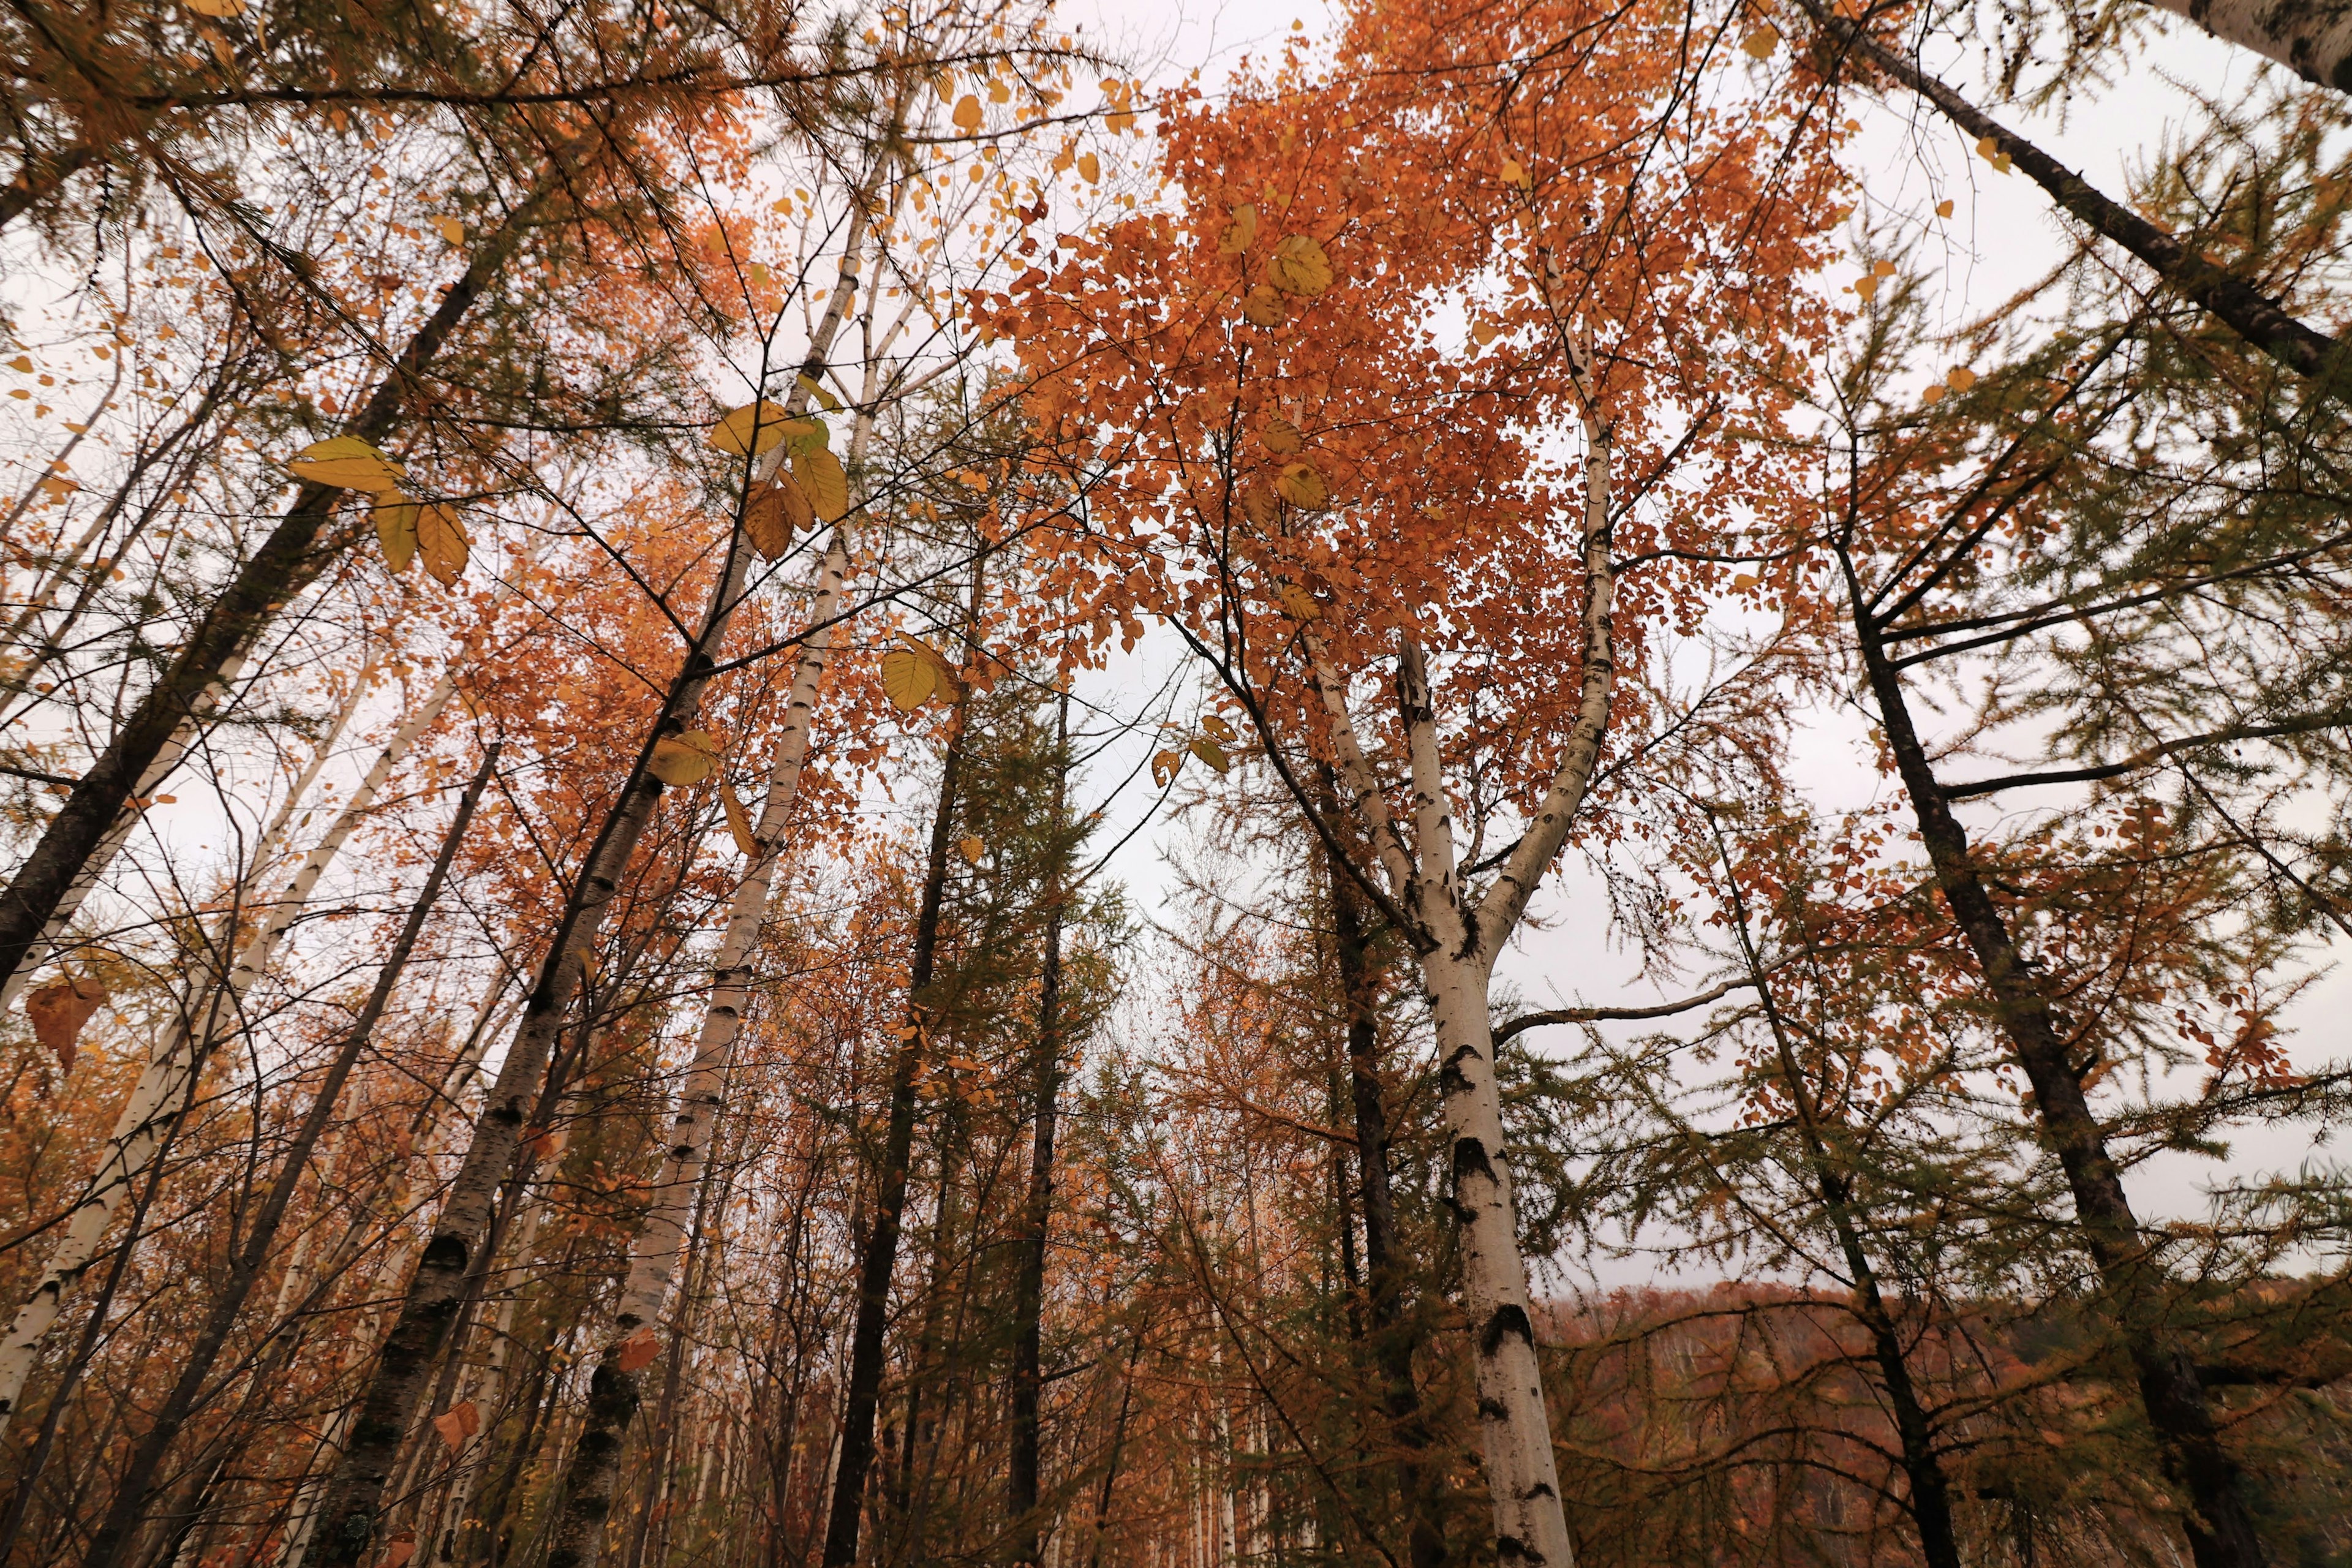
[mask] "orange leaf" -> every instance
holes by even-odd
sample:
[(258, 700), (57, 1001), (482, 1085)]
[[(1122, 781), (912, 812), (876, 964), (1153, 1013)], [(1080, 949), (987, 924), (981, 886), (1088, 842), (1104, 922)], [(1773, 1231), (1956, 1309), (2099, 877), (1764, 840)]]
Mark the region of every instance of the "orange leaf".
[(79, 1035), (95, 1011), (108, 1000), (108, 991), (95, 977), (69, 977), (29, 994), (25, 1006), (37, 1041), (56, 1057), (60, 1073), (69, 1072), (75, 1058)]

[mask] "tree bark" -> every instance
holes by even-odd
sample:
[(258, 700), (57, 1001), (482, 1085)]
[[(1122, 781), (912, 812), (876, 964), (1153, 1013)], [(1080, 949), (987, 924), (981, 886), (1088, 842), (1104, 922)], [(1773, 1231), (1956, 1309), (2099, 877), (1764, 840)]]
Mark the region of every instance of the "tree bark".
[(444, 842), (362, 1010), (338, 1047), (309, 1110), (282, 1158), (281, 1165), (203, 1322), (184, 1354), (179, 1375), (118, 1482), (113, 1500), (84, 1555), (84, 1568), (116, 1568), (145, 1507), (157, 1468), (196, 1403), (263, 1268), (315, 1147), (334, 1112), (345, 1083), (367, 1047), (413, 952), (498, 761), (499, 746), (488, 746), (481, 766), (461, 796)]
[[(2276, 362), (2306, 377), (2331, 377), (2340, 363), (2342, 343), (2302, 321), (2273, 299), (2101, 192), (2031, 142), (2000, 125), (1947, 86), (1849, 21), (1832, 15), (1816, 0), (1799, 0), (1827, 37), (1925, 99), (1966, 133), (2004, 153), (2063, 210), (2146, 264), (2179, 295), (2206, 310)], [(2257, 9), (2235, 0), (2238, 10)]]
[(1062, 939), (1065, 910), (1068, 697), (1065, 691), (1057, 706), (1055, 795), (1051, 821), (1050, 865), (1035, 1037), (1031, 1070), (1033, 1117), (1031, 1157), (1013, 1284), (1014, 1338), (1009, 1401), (1008, 1509), (1013, 1534), (1011, 1562), (1021, 1566), (1039, 1563), (1041, 1528), (1035, 1517), (1040, 1488), (1043, 1299), (1050, 1226), (1061, 1051)]
[(963, 702), (960, 700), (951, 723), (931, 830), (908, 981), (908, 1012), (888, 1079), (888, 1116), (867, 1237), (862, 1253), (838, 1455), (829, 1502), (821, 1568), (851, 1568), (856, 1558), (866, 1481), (875, 1455), (875, 1427), (884, 1368), (885, 1330), (907, 1195), (916, 1108), (916, 1081), (932, 1019), (926, 993), (933, 978), (965, 728)]
[[(350, 531), (328, 532), (327, 525), (342, 490), (306, 480), (276, 527), (206, 609), (175, 658), (116, 729), (0, 895), (0, 1006), (41, 962), (137, 816), (134, 802), (161, 784), (158, 763), (175, 763), (211, 714), (219, 694), (281, 608), (310, 586), (341, 552)], [(572, 165), (586, 137), (558, 154), (532, 191), (471, 252), (467, 268), (409, 341), (344, 433), (379, 443), (430, 397), (425, 375), (447, 339), (488, 288), (546, 209), (578, 176)]]
[(816, 690), (829, 664), (832, 623), (840, 605), (849, 563), (845, 543), (836, 529), (824, 559), (812, 620), (817, 629), (803, 646), (789, 694), (787, 716), (774, 747), (768, 793), (753, 834), (761, 847), (747, 866), (735, 892), (694, 1055), (680, 1096), (669, 1147), (636, 1237), (615, 1315), (590, 1383), (584, 1423), (561, 1479), (561, 1507), (547, 1559), (548, 1568), (594, 1568), (601, 1552), (624, 1440), (642, 1402), (642, 1366), (627, 1364), (633, 1340), (658, 1322), (700, 1183), (705, 1159), (722, 1109), (723, 1091), (754, 976), (751, 965), (807, 753)]
[(2342, 0), (2147, 0), (2151, 4), (2189, 19), (2210, 36), (2263, 56), (2292, 69), (2306, 80), (2352, 93), (2352, 6)]
[(1896, 1324), (1854, 1220), (1853, 1182), (1831, 1155), (1822, 1111), (1801, 1067), (1765, 968), (1749, 935), (1747, 909), (1735, 870), (1717, 840), (1740, 950), (1759, 994), (1798, 1122), (1808, 1165), (1842, 1253), (1895, 1418), (1903, 1467), (1910, 1488), (1909, 1504), (1927, 1568), (1962, 1568), (1951, 1511), (1949, 1488), (1934, 1445), (1933, 1430), (1912, 1379)]
[(1371, 961), (1364, 912), (1352, 880), (1327, 858), (1326, 871), (1333, 920), (1334, 943), (1347, 1013), (1347, 1045), (1356, 1135), (1359, 1204), (1362, 1215), (1370, 1316), (1375, 1362), (1383, 1380), (1383, 1403), (1397, 1449), (1396, 1483), (1408, 1521), (1408, 1553), (1412, 1568), (1442, 1568), (1447, 1554), (1442, 1490), (1433, 1481), (1426, 1458), (1433, 1439), (1423, 1414), (1412, 1367), (1418, 1342), (1403, 1314), (1403, 1277), (1391, 1185), (1390, 1129), (1379, 1068), (1379, 978)]
[(1880, 627), (1849, 567), (1848, 588), (1866, 675), (1881, 712), (1881, 726), (1910, 800), (1940, 893), (1980, 967), (1999, 1023), (2032, 1089), (2043, 1141), (2057, 1157), (2073, 1196), (2085, 1245), (2116, 1306), (2117, 1321), (2151, 1426), (2159, 1439), (2167, 1476), (2193, 1503), (2182, 1521), (2198, 1568), (2262, 1568), (2264, 1554), (2242, 1492), (2241, 1469), (2220, 1443), (2207, 1394), (2189, 1351), (2166, 1327), (2165, 1281), (2145, 1239), (2041, 983), (1975, 868), (1967, 836), (1942, 794), (1912, 720), (1901, 680), (1884, 649)]

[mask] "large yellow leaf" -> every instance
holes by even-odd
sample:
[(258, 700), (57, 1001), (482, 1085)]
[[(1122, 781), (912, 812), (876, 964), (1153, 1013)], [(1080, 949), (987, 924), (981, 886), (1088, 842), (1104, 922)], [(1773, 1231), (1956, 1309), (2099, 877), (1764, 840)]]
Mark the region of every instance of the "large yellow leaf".
[(837, 458), (827, 449), (821, 447), (797, 456), (793, 464), (793, 476), (816, 515), (828, 523), (838, 522), (850, 510), (846, 477)]
[(369, 443), (356, 437), (340, 436), (316, 442), (304, 448), (289, 465), (297, 475), (314, 483), (375, 493), (399, 488), (406, 477), (401, 468)]
[(395, 489), (378, 495), (373, 519), (379, 542), (389, 569), (395, 574), (404, 573), (418, 551), (421, 503)]
[(1266, 268), (1266, 279), (1276, 288), (1286, 293), (1310, 297), (1321, 294), (1331, 287), (1335, 276), (1328, 259), (1321, 246), (1308, 235), (1291, 235), (1280, 240)]
[(415, 526), (418, 552), (427, 574), (445, 587), (454, 587), (461, 578), (469, 558), (469, 542), (455, 509), (434, 503), (421, 508)]
[(761, 847), (755, 835), (753, 824), (746, 809), (736, 798), (731, 789), (721, 788), (719, 792), (726, 818), (731, 836), (740, 853), (749, 858), (756, 858), (761, 852)]
[(1742, 39), (1741, 47), (1750, 58), (1760, 60), (1769, 58), (1775, 50), (1780, 41), (1780, 34), (1772, 26), (1765, 25), (1753, 29)]
[(1275, 482), (1276, 489), (1284, 500), (1303, 510), (1319, 510), (1328, 504), (1328, 491), (1323, 478), (1316, 468), (1305, 462), (1294, 462), (1284, 467)]
[(1220, 241), (1220, 252), (1229, 255), (1238, 255), (1246, 251), (1255, 239), (1258, 220), (1258, 209), (1255, 204), (1243, 204), (1232, 209), (1233, 222), (1223, 232)]
[(721, 752), (718, 742), (707, 731), (690, 730), (657, 742), (648, 763), (649, 771), (666, 784), (683, 786), (698, 783), (711, 773)]
[(1191, 740), (1189, 750), (1221, 775), (1229, 770), (1230, 763), (1226, 753), (1215, 742), (1203, 735)]
[(974, 95), (967, 93), (959, 99), (954, 106), (951, 118), (956, 127), (968, 134), (976, 132), (982, 128), (983, 113), (979, 99)]
[(763, 400), (729, 412), (712, 430), (707, 440), (711, 447), (732, 456), (743, 456), (749, 453), (763, 454), (785, 438), (787, 414), (782, 405)]
[(1277, 413), (1268, 419), (1263, 432), (1263, 444), (1269, 452), (1278, 455), (1287, 455), (1298, 452), (1303, 445), (1303, 437), (1296, 425)]
[(985, 843), (981, 837), (967, 836), (961, 840), (959, 846), (960, 852), (969, 864), (979, 866), (984, 858), (986, 850)]
[(937, 676), (934, 665), (908, 649), (899, 648), (885, 653), (880, 662), (886, 693), (894, 706), (903, 712), (915, 710), (930, 698), (937, 687)]
[(1305, 588), (1294, 584), (1284, 584), (1276, 595), (1285, 608), (1294, 618), (1302, 622), (1309, 622), (1318, 619), (1321, 614), (1320, 605)]
[(1271, 527), (1279, 521), (1279, 503), (1272, 491), (1262, 486), (1251, 486), (1243, 495), (1243, 510), (1248, 520), (1261, 527)]

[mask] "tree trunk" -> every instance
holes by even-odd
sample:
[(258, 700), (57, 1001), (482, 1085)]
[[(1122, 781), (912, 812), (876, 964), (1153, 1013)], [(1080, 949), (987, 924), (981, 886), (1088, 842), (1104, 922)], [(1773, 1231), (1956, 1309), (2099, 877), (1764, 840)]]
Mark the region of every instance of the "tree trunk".
[(821, 1568), (850, 1568), (856, 1557), (867, 1478), (875, 1455), (875, 1427), (884, 1367), (885, 1328), (908, 1189), (916, 1104), (916, 1082), (931, 1019), (926, 997), (935, 965), (964, 732), (964, 710), (961, 700), (952, 719), (932, 826), (910, 969), (908, 1014), (888, 1079), (888, 1117), (867, 1237), (860, 1261), (857, 1300), (845, 1395), (839, 1453), (829, 1500)]
[(1035, 1040), (1032, 1066), (1033, 1138), (1013, 1289), (1014, 1342), (1011, 1373), (1008, 1506), (1013, 1534), (1011, 1560), (1015, 1565), (1037, 1565), (1042, 1528), (1035, 1517), (1039, 1499), (1040, 1475), (1043, 1297), (1050, 1226), (1058, 1089), (1060, 1084), (1062, 942), (1066, 887), (1066, 860), (1068, 696), (1065, 691), (1057, 707), (1055, 795), (1050, 830), (1053, 835)]
[(1418, 1341), (1403, 1312), (1404, 1280), (1391, 1188), (1390, 1130), (1379, 1068), (1379, 977), (1371, 963), (1363, 910), (1352, 880), (1327, 858), (1326, 870), (1332, 910), (1336, 953), (1347, 1010), (1347, 1043), (1353, 1107), (1371, 1330), (1392, 1439), (1397, 1445), (1396, 1482), (1408, 1521), (1408, 1553), (1412, 1568), (1441, 1568), (1446, 1557), (1443, 1491), (1433, 1482), (1426, 1458), (1432, 1438), (1422, 1411), (1412, 1368)]
[(845, 543), (836, 529), (823, 562), (812, 621), (817, 630), (803, 646), (790, 691), (787, 719), (776, 740), (767, 795), (753, 833), (760, 845), (735, 891), (700, 1033), (681, 1093), (667, 1153), (634, 1243), (629, 1268), (610, 1332), (590, 1381), (584, 1426), (560, 1481), (562, 1500), (546, 1568), (594, 1568), (601, 1552), (624, 1440), (642, 1402), (642, 1361), (631, 1364), (639, 1332), (650, 1335), (658, 1321), (696, 1198), (753, 977), (751, 962), (807, 752), (815, 693), (830, 660), (831, 626), (839, 607), (849, 563)]
[(2352, 93), (2352, 6), (2342, 0), (2298, 0), (2294, 5), (2273, 0), (2148, 0), (2152, 4), (2187, 18), (2212, 37), (2253, 51), (2289, 68), (2307, 80)]
[(1913, 1383), (1898, 1331), (1853, 1215), (1853, 1184), (1831, 1155), (1820, 1108), (1771, 989), (1771, 980), (1749, 936), (1747, 908), (1735, 869), (1717, 841), (1741, 953), (1758, 992), (1803, 1142), (1805, 1156), (1848, 1270), (1895, 1422), (1902, 1464), (1910, 1487), (1909, 1505), (1928, 1568), (1962, 1568), (1951, 1511), (1949, 1488), (1934, 1445), (1932, 1427)]
[(2058, 1159), (2072, 1194), (2087, 1248), (2116, 1308), (2117, 1321), (2151, 1426), (2160, 1442), (2167, 1476), (2193, 1503), (2182, 1521), (2198, 1568), (2262, 1568), (2263, 1552), (2243, 1498), (2239, 1467), (2221, 1446), (2193, 1356), (2166, 1327), (2165, 1280), (2148, 1248), (2039, 979), (1977, 872), (1965, 832), (1941, 792), (1910, 714), (1901, 680), (1880, 643), (1880, 628), (1849, 574), (1858, 639), (1887, 742), (1909, 796), (1939, 890), (1980, 967), (2000, 1026), (2032, 1086), (2043, 1140)]
[[(116, 729), (0, 895), (0, 1006), (5, 1006), (47, 952), (137, 816), (133, 798), (149, 795), (208, 720), (220, 694), (281, 608), (302, 592), (338, 557), (353, 531), (326, 529), (341, 490), (304, 481), (280, 521), (206, 609), (174, 658)], [(584, 138), (558, 154), (533, 191), (472, 249), (466, 270), (404, 347), (345, 432), (373, 443), (383, 440), (427, 395), (424, 375), (450, 335), (488, 289), (551, 201), (571, 188)]]
[(112, 1504), (84, 1554), (84, 1568), (115, 1568), (148, 1500), (156, 1470), (193, 1409), (258, 1279), (320, 1137), (333, 1114), (343, 1087), (364, 1050), (424, 929), (499, 757), (499, 747), (493, 742), (460, 799), (442, 847), (360, 1014), (338, 1047), (306, 1116), (289, 1144), (278, 1172), (193, 1342), (184, 1353), (179, 1375), (119, 1480)]

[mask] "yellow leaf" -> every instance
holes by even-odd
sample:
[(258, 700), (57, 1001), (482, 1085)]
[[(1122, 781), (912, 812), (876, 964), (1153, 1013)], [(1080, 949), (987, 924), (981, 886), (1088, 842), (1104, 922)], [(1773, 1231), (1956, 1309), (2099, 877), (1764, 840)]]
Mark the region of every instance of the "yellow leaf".
[(356, 437), (339, 436), (311, 444), (296, 456), (289, 467), (300, 478), (327, 486), (373, 492), (397, 489), (405, 478), (404, 470), (371, 444)]
[(1328, 257), (1317, 240), (1306, 235), (1290, 235), (1279, 241), (1265, 270), (1268, 282), (1284, 292), (1309, 297), (1320, 295), (1331, 286), (1334, 275)]
[(1076, 161), (1077, 171), (1088, 184), (1099, 183), (1100, 168), (1098, 157), (1092, 151), (1079, 155)]
[(462, 576), (469, 558), (469, 542), (455, 510), (445, 505), (436, 504), (421, 507), (416, 524), (418, 552), (427, 574), (446, 588), (455, 586)]
[(956, 127), (969, 134), (979, 132), (982, 123), (983, 112), (979, 98), (968, 93), (959, 99), (952, 110), (952, 121)]
[(736, 798), (731, 790), (723, 787), (719, 791), (730, 834), (740, 852), (747, 858), (756, 858), (761, 854), (761, 847), (755, 835), (752, 822), (746, 809)]
[(1878, 277), (1864, 274), (1853, 286), (1855, 292), (1863, 299), (1866, 300), (1874, 298), (1879, 284)]
[(1873, 271), (1875, 276), (1882, 278), (1893, 276), (1896, 269), (1895, 266), (1891, 260), (1880, 259), (1873, 263)]
[(1965, 366), (1956, 366), (1947, 374), (1947, 384), (1955, 391), (1965, 393), (1974, 385), (1978, 378), (1976, 373)]
[(1244, 298), (1241, 310), (1245, 319), (1261, 327), (1273, 327), (1280, 324), (1285, 317), (1286, 309), (1281, 295), (1270, 286), (1262, 284), (1251, 289)]
[(244, 7), (240, 0), (182, 0), (188, 9), (196, 15), (217, 19), (234, 18), (243, 14)]
[(1190, 742), (1189, 750), (1220, 774), (1226, 773), (1231, 765), (1224, 750), (1213, 741), (1205, 737), (1196, 737)]
[(1223, 232), (1218, 247), (1222, 254), (1237, 255), (1245, 252), (1255, 239), (1258, 219), (1258, 209), (1255, 204), (1243, 204), (1232, 208), (1233, 222)]
[(418, 552), (421, 503), (395, 490), (380, 493), (374, 511), (374, 521), (379, 542), (388, 567), (395, 574), (404, 574)]
[(1523, 165), (1514, 158), (1506, 158), (1501, 168), (1501, 178), (1505, 184), (1522, 188), (1531, 188), (1532, 179)]
[(23, 374), (31, 374), (36, 368), (34, 362), (27, 356), (20, 354), (7, 363), (10, 368)]
[(978, 866), (985, 857), (986, 847), (984, 841), (978, 837), (967, 836), (960, 841), (959, 851), (971, 865)]
[(1245, 516), (1253, 522), (1262, 527), (1270, 527), (1277, 521), (1279, 515), (1277, 500), (1271, 491), (1261, 486), (1254, 486), (1244, 492), (1243, 508)]
[(1277, 590), (1277, 597), (1285, 608), (1294, 618), (1302, 622), (1309, 622), (1318, 619), (1321, 614), (1321, 606), (1309, 592), (1296, 584), (1285, 584)]
[(937, 674), (934, 666), (910, 650), (900, 648), (885, 653), (880, 662), (886, 694), (894, 706), (903, 712), (914, 711), (929, 700), (937, 689)]
[(821, 447), (797, 455), (793, 463), (793, 476), (817, 517), (829, 523), (838, 521), (850, 510), (846, 476), (837, 458), (828, 449)]
[(649, 771), (664, 784), (676, 786), (690, 785), (710, 775), (721, 753), (718, 741), (706, 731), (691, 730), (657, 741), (648, 763)]
[(1164, 789), (1171, 784), (1181, 768), (1184, 753), (1174, 750), (1164, 749), (1155, 753), (1152, 762), (1152, 774), (1156, 785)]
[(1999, 139), (1990, 134), (1980, 138), (1976, 146), (1977, 153), (1989, 162), (1993, 161), (2000, 153)]
[(1937, 204), (1935, 210), (1938, 217), (1948, 219), (1954, 216), (1955, 205), (1952, 199), (1948, 198)]
[(1481, 347), (1486, 346), (1499, 334), (1499, 329), (1495, 323), (1482, 319), (1475, 322), (1471, 331), (1472, 339)]
[(1946, 388), (1941, 384), (1930, 384), (1923, 392), (1923, 401), (1931, 405), (1940, 400), (1945, 394)]
[(1328, 504), (1328, 491), (1322, 476), (1309, 463), (1295, 462), (1285, 466), (1275, 482), (1276, 489), (1284, 500), (1303, 510), (1319, 510)]
[(1996, 172), (2005, 174), (2011, 172), (2013, 165), (2012, 155), (2005, 151), (2000, 153), (1991, 160), (1992, 165)]
[(1759, 60), (1769, 58), (1775, 50), (1780, 41), (1778, 30), (1767, 24), (1751, 31), (1743, 38), (1740, 47), (1751, 58)]
[(1276, 414), (1269, 418), (1265, 427), (1262, 439), (1266, 450), (1276, 455), (1288, 455), (1299, 451), (1303, 445), (1303, 437), (1297, 427), (1285, 416)]
[(466, 231), (462, 220), (446, 215), (433, 217), (430, 221), (433, 227), (453, 247), (464, 243)]
[(1203, 717), (1201, 721), (1202, 730), (1213, 738), (1223, 742), (1231, 742), (1235, 737), (1235, 731), (1233, 726), (1220, 715), (1210, 714)]
[(732, 456), (743, 456), (749, 453), (764, 454), (787, 437), (787, 413), (780, 405), (762, 400), (729, 412), (715, 426), (707, 439), (711, 447)]
[(838, 412), (843, 405), (839, 398), (811, 375), (804, 372), (796, 375), (796, 384), (803, 390), (827, 412)]
[(1730, 587), (1736, 593), (1743, 593), (1756, 588), (1760, 585), (1760, 578), (1755, 574), (1743, 573), (1735, 575), (1731, 581)]

